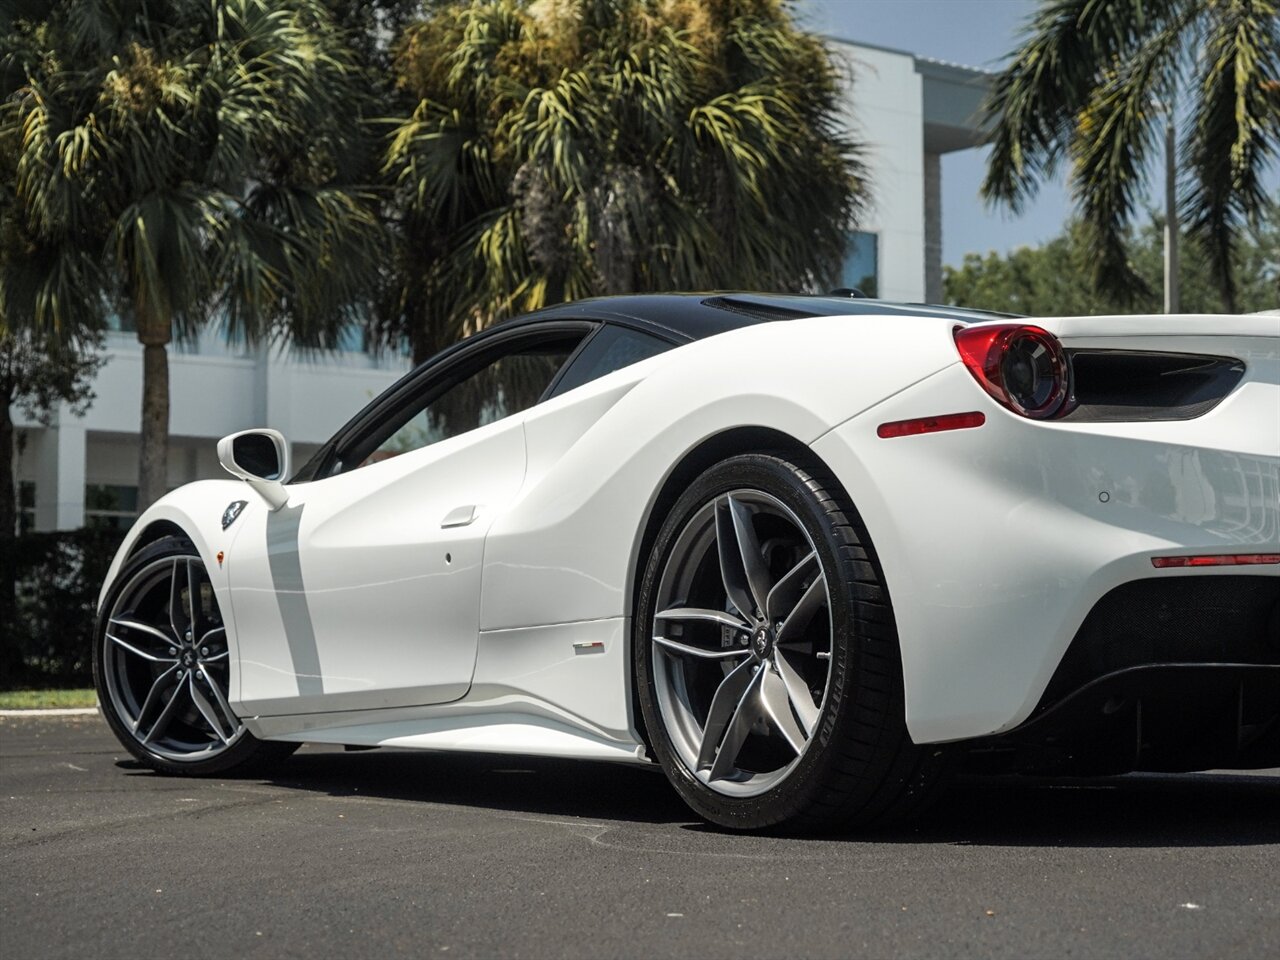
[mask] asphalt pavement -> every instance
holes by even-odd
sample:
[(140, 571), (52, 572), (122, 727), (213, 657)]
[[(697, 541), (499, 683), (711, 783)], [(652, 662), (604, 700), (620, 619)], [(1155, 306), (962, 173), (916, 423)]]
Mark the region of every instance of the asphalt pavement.
[(159, 776), (134, 763), (97, 717), (0, 719), (0, 958), (393, 957), (1280, 957), (1280, 772), (1129, 777), (1083, 782), (968, 781), (955, 786), (928, 820), (893, 833), (808, 840), (726, 834), (696, 822), (657, 772), (619, 766), (517, 758), (304, 748), (269, 778), (192, 780)]

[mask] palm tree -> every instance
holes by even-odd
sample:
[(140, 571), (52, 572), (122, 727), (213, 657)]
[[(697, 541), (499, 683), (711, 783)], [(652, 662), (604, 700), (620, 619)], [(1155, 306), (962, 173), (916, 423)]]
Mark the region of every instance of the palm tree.
[(461, 334), (508, 314), (568, 299), (626, 291), (743, 287), (795, 290), (821, 287), (837, 276), (847, 237), (865, 197), (859, 151), (840, 129), (840, 79), (820, 41), (797, 30), (780, 0), (475, 0), (439, 5), (404, 33), (395, 62), (401, 88), (414, 104), (411, 116), (394, 126), (385, 169), (393, 185), (398, 261), (387, 279), (383, 334), (390, 340), (408, 337), (418, 360)]
[(1095, 253), (1095, 281), (1101, 289), (1119, 294), (1144, 288), (1127, 260), (1126, 238), (1141, 200), (1144, 181), (1166, 112), (1187, 119), (1179, 151), (1181, 216), (1207, 252), (1214, 278), (1231, 310), (1236, 308), (1231, 253), (1241, 227), (1262, 213), (1268, 200), (1264, 172), (1280, 155), (1280, 7), (1275, 0), (1043, 0), (1020, 45), (997, 80), (987, 110), (996, 130), (983, 195), (1018, 210), (1064, 157), (1070, 161), (1072, 190)]
[[(374, 203), (360, 183), (362, 87), (360, 70), (321, 0), (157, 0), (144, 4), (107, 0), (60, 0), (34, 28), (37, 55), (26, 58), (24, 81), (5, 105), (4, 129), (17, 132), (15, 196), (31, 233), (52, 243), (71, 232), (77, 250), (95, 246), (103, 260), (106, 299), (135, 324), (144, 353), (139, 502), (144, 508), (166, 491), (168, 436), (168, 346), (175, 336), (189, 340), (214, 316), (224, 321), (229, 336), (253, 341), (282, 331), (303, 344), (323, 346), (334, 342), (376, 257), (379, 231)], [(50, 296), (51, 304), (95, 296), (70, 273)]]

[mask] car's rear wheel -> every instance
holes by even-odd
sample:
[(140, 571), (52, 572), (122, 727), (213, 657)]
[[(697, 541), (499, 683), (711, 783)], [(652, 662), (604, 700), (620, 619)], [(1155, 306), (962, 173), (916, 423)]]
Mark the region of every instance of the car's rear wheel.
[(675, 787), (696, 811), (711, 822), (727, 827), (814, 830), (887, 821), (916, 810), (925, 800), (947, 765), (942, 751), (914, 746), (905, 729), (900, 659), (889, 596), (866, 530), (834, 480), (781, 456), (754, 454), (729, 458), (703, 473), (675, 503), (655, 539), (641, 583), (634, 648), (639, 701), (653, 750)]
[(194, 546), (183, 538), (167, 537), (141, 550), (125, 564), (103, 605), (95, 643), (94, 666), (98, 697), (105, 718), (124, 746), (142, 763), (163, 772), (193, 775), (216, 773), (288, 755), (297, 745), (259, 741), (251, 735), (229, 704), (230, 655), (223, 618), (204, 563)]

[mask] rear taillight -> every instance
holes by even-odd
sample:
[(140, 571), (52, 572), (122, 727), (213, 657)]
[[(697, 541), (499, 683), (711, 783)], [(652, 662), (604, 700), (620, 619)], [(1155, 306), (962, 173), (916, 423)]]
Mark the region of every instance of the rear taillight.
[(998, 402), (1022, 416), (1038, 419), (1050, 418), (1062, 410), (1069, 394), (1068, 367), (1064, 352), (1056, 337), (1040, 327), (1021, 324), (998, 324), (955, 328), (954, 339), (963, 362), (980, 385)]

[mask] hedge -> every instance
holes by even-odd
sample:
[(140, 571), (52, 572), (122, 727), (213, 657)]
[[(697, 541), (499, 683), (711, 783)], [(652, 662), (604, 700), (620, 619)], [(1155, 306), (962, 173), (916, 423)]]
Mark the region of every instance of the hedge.
[(0, 660), (0, 690), (33, 687), (49, 688), (90, 685), (92, 677), (91, 653), (97, 597), (111, 561), (122, 540), (122, 530), (86, 528), (82, 530), (23, 534), (15, 540), (16, 590), (16, 622), (5, 625), (0, 640), (4, 647)]

